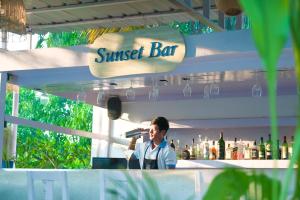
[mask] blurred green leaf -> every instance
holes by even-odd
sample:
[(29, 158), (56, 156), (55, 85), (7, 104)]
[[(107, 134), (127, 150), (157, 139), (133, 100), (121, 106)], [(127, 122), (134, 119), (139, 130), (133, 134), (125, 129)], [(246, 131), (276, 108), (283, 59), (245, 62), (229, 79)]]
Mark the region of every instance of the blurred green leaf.
[(247, 190), (250, 183), (250, 178), (246, 173), (246, 172), (236, 169), (223, 169), (225, 170), (215, 177), (211, 183), (209, 188), (203, 199), (206, 200), (216, 199), (220, 200), (224, 200), (233, 199), (231, 200), (239, 199), (245, 194)]

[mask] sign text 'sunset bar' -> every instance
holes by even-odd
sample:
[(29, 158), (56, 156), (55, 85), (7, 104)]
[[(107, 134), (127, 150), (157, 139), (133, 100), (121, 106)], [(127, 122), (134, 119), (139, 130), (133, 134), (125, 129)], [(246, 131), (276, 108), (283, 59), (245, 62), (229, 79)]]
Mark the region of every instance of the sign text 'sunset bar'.
[(136, 74), (159, 73), (168, 72), (174, 70), (179, 63), (181, 63), (185, 55), (185, 45), (181, 34), (176, 30), (171, 29), (168, 27), (158, 27), (158, 28), (138, 30), (137, 31), (122, 33), (111, 33), (105, 34), (96, 39), (94, 43), (90, 47), (90, 52), (88, 57), (90, 70), (93, 75), (100, 78), (106, 78)]

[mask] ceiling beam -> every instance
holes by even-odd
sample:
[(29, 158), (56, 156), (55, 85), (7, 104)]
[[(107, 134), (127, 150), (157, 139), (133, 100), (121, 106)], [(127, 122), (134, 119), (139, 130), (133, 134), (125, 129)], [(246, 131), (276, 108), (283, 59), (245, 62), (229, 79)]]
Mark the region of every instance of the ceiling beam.
[(47, 7), (43, 8), (29, 9), (26, 10), (26, 14), (29, 15), (36, 14), (40, 14), (50, 12), (63, 11), (67, 11), (77, 9), (82, 9), (98, 7), (111, 6), (116, 6), (121, 4), (136, 3), (141, 2), (148, 1), (150, 0), (109, 0), (111, 1), (107, 1), (89, 2), (85, 3), (83, 2), (79, 4), (75, 4), (73, 5), (67, 4), (60, 6)]
[[(106, 24), (111, 23), (109, 24), (114, 24), (114, 22), (121, 22), (125, 21), (124, 26), (126, 26), (126, 24), (130, 24), (130, 20), (140, 20), (141, 25), (146, 25), (145, 23), (148, 19), (152, 21), (156, 19), (157, 17), (160, 21), (162, 17), (171, 17), (172, 15), (176, 15), (184, 13), (183, 11), (179, 10), (175, 11), (164, 11), (147, 14), (142, 14), (134, 15), (123, 17), (117, 17), (98, 19), (94, 19), (78, 21), (67, 22), (52, 24), (32, 25), (30, 25), (32, 32), (45, 32), (49, 30), (47, 29), (60, 28), (65, 28), (67, 29), (73, 27), (82, 25), (86, 26), (95, 27), (106, 27), (101, 24)], [(133, 26), (138, 24), (134, 23)]]
[(169, 2), (173, 4), (187, 13), (194, 18), (198, 20), (203, 24), (210, 27), (216, 31), (220, 32), (224, 31), (224, 29), (218, 25), (214, 23), (202, 15), (196, 10), (191, 7), (190, 6), (190, 5), (183, 0), (169, 0)]

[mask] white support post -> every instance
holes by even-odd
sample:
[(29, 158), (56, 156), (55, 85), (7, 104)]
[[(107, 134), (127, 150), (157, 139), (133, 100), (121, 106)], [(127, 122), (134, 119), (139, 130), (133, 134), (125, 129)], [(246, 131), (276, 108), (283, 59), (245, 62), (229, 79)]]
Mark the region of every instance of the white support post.
[[(12, 116), (18, 117), (19, 101), (19, 88), (17, 85), (16, 89), (13, 90), (13, 94), (12, 111)], [(13, 157), (16, 157), (17, 153), (16, 151), (17, 145), (17, 134), (18, 124), (13, 124), (11, 125), (12, 129), (12, 141), (11, 150)]]
[(2, 167), (2, 160), (3, 144), (3, 140), (4, 126), (5, 108), (5, 103), (6, 91), (7, 73), (0, 73), (0, 170)]

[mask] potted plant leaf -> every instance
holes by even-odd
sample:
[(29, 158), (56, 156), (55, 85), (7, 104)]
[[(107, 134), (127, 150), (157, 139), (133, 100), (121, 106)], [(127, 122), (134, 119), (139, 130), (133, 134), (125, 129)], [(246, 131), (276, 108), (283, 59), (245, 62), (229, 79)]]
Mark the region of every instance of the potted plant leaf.
[(7, 123), (5, 120), (4, 125), (3, 143), (2, 161), (2, 168), (12, 168), (15, 158), (12, 152), (12, 139), (13, 137), (11, 129), (8, 125), (7, 127)]

